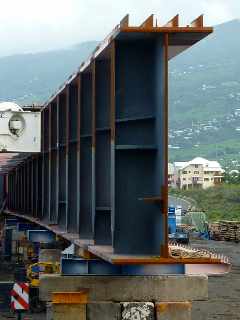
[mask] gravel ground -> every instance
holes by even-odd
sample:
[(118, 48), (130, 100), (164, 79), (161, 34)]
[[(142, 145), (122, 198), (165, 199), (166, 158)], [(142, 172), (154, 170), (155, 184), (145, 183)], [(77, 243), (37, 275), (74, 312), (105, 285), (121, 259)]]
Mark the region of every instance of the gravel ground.
[[(44, 313), (40, 314), (23, 314), (22, 316), (22, 320), (46, 320), (46, 314)], [(8, 320), (13, 319), (11, 320), (17, 319), (17, 316), (11, 313), (1, 313), (0, 316), (0, 320)]]
[(191, 242), (191, 246), (209, 249), (227, 256), (231, 259), (232, 265), (232, 271), (228, 274), (224, 276), (219, 276), (209, 277), (209, 299), (205, 302), (194, 302), (192, 320), (211, 320), (215, 319), (220, 320), (236, 320), (240, 319), (240, 245), (232, 242), (208, 241), (200, 240)]

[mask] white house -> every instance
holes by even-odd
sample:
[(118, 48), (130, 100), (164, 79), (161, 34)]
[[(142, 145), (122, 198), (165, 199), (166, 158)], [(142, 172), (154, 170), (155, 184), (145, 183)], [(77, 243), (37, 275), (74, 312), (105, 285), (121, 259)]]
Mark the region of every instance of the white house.
[(174, 162), (173, 166), (174, 170), (174, 174), (172, 186), (177, 187), (181, 189), (190, 189), (194, 188), (199, 189), (205, 189), (216, 185), (222, 182), (224, 171), (221, 166), (217, 161), (210, 161), (201, 157), (197, 157), (192, 160), (187, 162)]
[(172, 163), (168, 163), (168, 186), (170, 187), (174, 187), (174, 181), (175, 183), (174, 178), (174, 165)]

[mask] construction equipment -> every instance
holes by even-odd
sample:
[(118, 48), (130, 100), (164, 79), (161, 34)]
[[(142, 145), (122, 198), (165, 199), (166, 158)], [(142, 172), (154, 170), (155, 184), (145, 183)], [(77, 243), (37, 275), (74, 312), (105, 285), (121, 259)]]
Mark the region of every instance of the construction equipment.
[(60, 263), (56, 262), (38, 262), (28, 266), (27, 271), (27, 277), (30, 282), (31, 287), (38, 287), (39, 285), (39, 275), (42, 274), (47, 274), (60, 273)]
[(38, 263), (30, 264), (27, 268), (27, 280), (29, 281), (30, 285), (30, 310), (34, 313), (38, 313), (44, 311), (46, 307), (45, 303), (39, 299), (39, 275), (42, 274), (47, 274), (60, 273), (60, 264), (56, 262), (36, 262)]
[(188, 244), (189, 242), (189, 233), (186, 232), (182, 230), (178, 227), (176, 222), (177, 220), (176, 212), (176, 208), (174, 207), (169, 207), (168, 212), (168, 233), (169, 233), (168, 237), (171, 242), (176, 243)]
[(186, 232), (180, 231), (180, 230), (173, 233), (169, 234), (169, 240), (174, 243), (188, 244), (189, 242), (189, 234)]

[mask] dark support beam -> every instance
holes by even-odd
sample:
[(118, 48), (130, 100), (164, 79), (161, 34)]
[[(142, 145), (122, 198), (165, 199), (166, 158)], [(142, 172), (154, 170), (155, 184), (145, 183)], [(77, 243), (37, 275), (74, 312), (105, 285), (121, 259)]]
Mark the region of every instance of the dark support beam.
[(23, 203), (22, 210), (25, 215), (26, 213), (26, 162), (24, 162), (23, 165)]
[(35, 159), (34, 177), (35, 177), (34, 181), (35, 187), (35, 191), (34, 208), (34, 212), (35, 212), (34, 216), (37, 217), (38, 217), (38, 213), (39, 213), (38, 209), (39, 195), (39, 161), (40, 155), (38, 155)]
[(29, 177), (30, 177), (29, 172), (29, 159), (27, 159), (26, 162), (26, 194), (25, 192), (26, 200), (26, 213), (29, 214), (29, 201), (30, 193), (29, 186), (30, 188)]
[(78, 226), (79, 212), (79, 185), (78, 187), (79, 179), (78, 146), (79, 142), (78, 138), (79, 116), (79, 104), (78, 100), (79, 96), (79, 91), (78, 82), (76, 81), (69, 86), (69, 145), (68, 168), (68, 203), (69, 219), (68, 228), (69, 232), (74, 233), (79, 232)]
[(61, 228), (66, 231), (66, 185), (67, 187), (66, 179), (67, 175), (66, 160), (66, 129), (67, 131), (66, 114), (67, 111), (66, 106), (66, 93), (65, 91), (59, 95), (58, 99), (59, 99), (58, 103), (59, 105), (58, 120), (59, 124), (58, 128), (59, 144), (59, 193), (58, 202), (59, 206), (58, 211), (58, 222)]
[(17, 205), (17, 168), (15, 168), (14, 181), (14, 189), (16, 190), (15, 193), (14, 200), (15, 204), (14, 202), (15, 206), (16, 209)]
[(35, 209), (34, 200), (36, 191), (35, 188), (36, 188), (35, 186), (34, 179), (35, 175), (34, 168), (34, 164), (35, 160), (33, 156), (31, 159), (31, 215), (35, 216)]
[(161, 255), (166, 258), (169, 256), (168, 241), (168, 55), (169, 43), (168, 45), (169, 37), (167, 33), (164, 36), (164, 101), (163, 118), (163, 122), (164, 130), (163, 128), (164, 142), (163, 148), (164, 160), (163, 169), (162, 167), (164, 178), (162, 192), (162, 196), (163, 200), (162, 205), (163, 222), (164, 226), (163, 231), (164, 229), (164, 244), (161, 251)]
[(45, 221), (49, 221), (50, 213), (50, 200), (49, 202), (50, 190), (49, 188), (50, 184), (50, 177), (49, 179), (50, 171), (50, 163), (49, 156), (50, 158), (49, 145), (49, 134), (50, 136), (49, 127), (49, 110), (50, 106), (48, 105), (44, 110), (44, 129), (43, 133), (44, 137), (44, 168), (43, 187), (44, 185), (43, 193), (42, 195), (44, 199), (43, 208), (43, 217), (42, 217)]
[(115, 223), (114, 225), (115, 213), (115, 144), (116, 128), (115, 124), (116, 112), (116, 73), (115, 75), (116, 69), (115, 71), (116, 63), (116, 54), (115, 41), (112, 41), (110, 51), (110, 106), (110, 116), (111, 138), (111, 156), (110, 171), (111, 181), (110, 185), (111, 185), (110, 191), (111, 215), (111, 222), (112, 240), (113, 242), (113, 238)]
[(92, 87), (91, 92), (92, 98), (91, 96), (92, 110), (92, 191), (91, 189), (92, 197), (92, 227), (93, 235), (95, 232), (95, 225), (96, 205), (96, 65), (95, 61), (94, 61), (91, 66), (92, 80)]
[(51, 218), (51, 180), (52, 162), (52, 150), (51, 152), (52, 146), (52, 123), (51, 119), (52, 115), (52, 111), (53, 103), (50, 103), (48, 107), (48, 151), (48, 178), (48, 204), (47, 208), (48, 214), (48, 220), (50, 223), (52, 219)]
[(68, 230), (69, 224), (69, 215), (71, 214), (68, 209), (68, 186), (69, 180), (68, 176), (69, 172), (69, 166), (68, 168), (69, 162), (69, 115), (70, 110), (69, 107), (69, 100), (70, 98), (69, 85), (67, 85), (65, 91), (66, 89), (66, 99), (65, 104), (66, 112), (65, 110), (66, 118), (66, 139), (65, 154), (65, 158), (66, 164), (65, 162), (66, 172), (66, 184), (65, 191), (66, 189), (66, 194), (65, 198), (66, 202), (65, 210), (66, 214), (66, 230)]
[(58, 128), (57, 130), (58, 122), (58, 118), (57, 103), (56, 99), (51, 103), (50, 108), (49, 121), (50, 125), (49, 140), (49, 182), (50, 182), (49, 189), (49, 198), (50, 210), (49, 221), (54, 224), (56, 223), (57, 219), (57, 211), (58, 203), (57, 199), (58, 187), (57, 181), (58, 177), (58, 166), (57, 162), (58, 148), (57, 142)]
[(60, 106), (59, 99), (59, 94), (56, 99), (56, 119), (55, 117), (56, 125), (56, 166), (55, 170), (56, 178), (56, 199), (55, 206), (56, 216), (55, 221), (58, 225), (59, 221), (59, 180), (59, 175), (61, 174), (59, 169), (60, 155), (60, 150), (59, 146), (60, 142), (59, 137), (59, 128), (60, 130), (59, 121), (59, 110)]
[(80, 222), (81, 224), (80, 217), (80, 203), (81, 199), (80, 188), (80, 172), (81, 168), (80, 164), (81, 156), (81, 151), (80, 134), (81, 128), (80, 130), (81, 120), (81, 98), (82, 94), (81, 83), (81, 74), (79, 74), (77, 80), (77, 168), (76, 172), (77, 178), (77, 191), (76, 189), (77, 197), (77, 231), (79, 234), (80, 228)]

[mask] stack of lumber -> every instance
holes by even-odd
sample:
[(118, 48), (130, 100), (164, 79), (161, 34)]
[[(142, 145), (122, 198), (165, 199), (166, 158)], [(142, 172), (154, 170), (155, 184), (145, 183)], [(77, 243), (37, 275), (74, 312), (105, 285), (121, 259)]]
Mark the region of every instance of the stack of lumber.
[(180, 224), (179, 226), (179, 230), (180, 229), (184, 232), (191, 233), (196, 230), (195, 226), (184, 224)]
[(218, 222), (214, 223), (213, 223), (209, 225), (209, 227), (210, 235), (211, 239), (218, 241), (224, 241), (224, 238), (220, 231), (220, 223)]
[(181, 245), (176, 245), (178, 246), (172, 245), (171, 244), (169, 248), (170, 254), (170, 256), (174, 258), (187, 258), (191, 259), (208, 258), (213, 258), (213, 254), (212, 253), (205, 250), (198, 249), (194, 249), (189, 247), (185, 247)]
[(239, 242), (240, 240), (240, 221), (228, 221), (224, 220), (222, 221), (217, 222), (219, 223), (214, 223), (210, 225), (210, 231), (212, 239), (222, 241), (232, 241)]
[(220, 260), (221, 262), (229, 264), (230, 263), (228, 257), (203, 249), (198, 249), (187, 246), (185, 246), (177, 244), (178, 245), (170, 245), (169, 248), (169, 255), (171, 258), (178, 259), (187, 259), (199, 261), (209, 260), (212, 261), (216, 260), (218, 261)]

